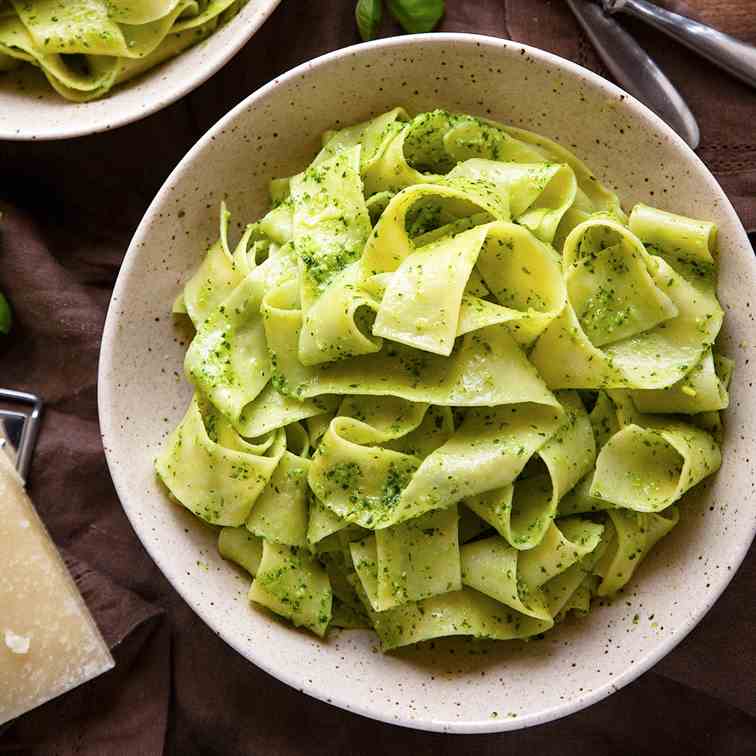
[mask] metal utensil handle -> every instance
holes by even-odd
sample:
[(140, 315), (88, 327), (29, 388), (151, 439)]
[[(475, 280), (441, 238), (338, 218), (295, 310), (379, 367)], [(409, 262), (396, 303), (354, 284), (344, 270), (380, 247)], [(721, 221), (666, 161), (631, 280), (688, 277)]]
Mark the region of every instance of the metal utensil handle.
[(609, 18), (597, 4), (580, 0), (567, 0), (582, 27), (608, 69), (621, 86), (655, 112), (664, 120), (694, 149), (698, 146), (700, 138), (699, 128), (695, 118), (680, 94), (672, 83), (629, 33), (622, 28), (614, 19)]
[(38, 396), (25, 392), (0, 388), (0, 400), (3, 400), (25, 404), (31, 406), (31, 411), (26, 417), (17, 452), (16, 463), (16, 468), (22, 479), (26, 480), (40, 427), (43, 406), (43, 402)]
[(646, 0), (603, 0), (604, 8), (610, 13), (623, 12), (647, 23), (683, 44), (749, 85), (756, 88), (756, 46), (748, 44), (704, 24), (659, 7)]

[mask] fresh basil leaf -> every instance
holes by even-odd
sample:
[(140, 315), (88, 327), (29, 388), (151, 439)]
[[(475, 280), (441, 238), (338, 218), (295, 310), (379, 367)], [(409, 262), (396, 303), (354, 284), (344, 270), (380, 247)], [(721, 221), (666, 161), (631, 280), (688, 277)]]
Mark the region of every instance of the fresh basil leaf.
[(0, 334), (8, 334), (11, 328), (12, 322), (12, 313), (10, 305), (4, 294), (0, 293)]
[(382, 18), (382, 0), (358, 0), (355, 10), (355, 15), (357, 24), (361, 38), (366, 42), (372, 40), (376, 34)]
[(388, 0), (389, 10), (406, 32), (411, 33), (422, 33), (432, 31), (443, 15), (445, 5), (444, 0)]

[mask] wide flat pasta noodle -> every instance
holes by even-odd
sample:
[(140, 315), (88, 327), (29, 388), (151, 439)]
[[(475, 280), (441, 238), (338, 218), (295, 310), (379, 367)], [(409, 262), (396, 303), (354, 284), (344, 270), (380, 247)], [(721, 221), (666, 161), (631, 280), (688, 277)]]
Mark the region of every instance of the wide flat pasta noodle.
[(717, 229), (715, 223), (697, 220), (668, 212), (639, 203), (634, 208), (628, 220), (630, 230), (644, 243), (660, 249), (673, 256), (707, 264), (714, 263), (713, 253), (716, 243)]
[(263, 435), (277, 428), (287, 426), (291, 423), (307, 420), (333, 412), (339, 404), (339, 398), (328, 396), (319, 396), (309, 400), (301, 401), (281, 393), (270, 381), (255, 398), (254, 400), (245, 406), (234, 426), (243, 437), (255, 437)]
[(174, 313), (188, 315), (196, 329), (185, 363), (197, 393), (186, 416), (168, 441), (155, 466), (176, 499), (201, 518), (222, 526), (219, 551), (254, 576), (249, 599), (322, 636), (330, 628), (374, 628), (385, 650), (448, 635), (509, 639), (533, 637), (621, 589), (659, 539), (675, 525), (687, 491), (720, 466), (721, 417), (733, 364), (715, 346), (723, 315), (716, 297), (716, 228), (710, 224), (638, 205), (627, 219), (613, 194), (575, 156), (543, 137), (469, 116), (436, 111), (413, 117), (398, 107), (371, 120), (327, 134), (310, 168), (269, 183), (273, 208), (230, 245), (228, 212), (222, 206), (219, 238), (174, 304)]
[(577, 184), (574, 173), (568, 165), (542, 162), (532, 164), (524, 163), (508, 163), (489, 160), (471, 159), (457, 165), (450, 173), (450, 177), (460, 176), (493, 183), (497, 189), (508, 193), (510, 210), (513, 218), (531, 231), (541, 240), (549, 243), (553, 241), (558, 227), (564, 215), (574, 202), (577, 191)]
[(180, 4), (180, 0), (109, 0), (107, 7), (109, 17), (114, 21), (132, 25), (139, 25), (151, 22), (164, 17)]
[(309, 460), (285, 451), (266, 486), (258, 496), (246, 521), (246, 527), (253, 534), (275, 543), (301, 547), (307, 546), (308, 513), (307, 491), (307, 476)]
[(551, 524), (545, 536), (534, 549), (527, 551), (517, 551), (498, 535), (465, 545), (461, 550), (462, 556), (463, 583), (530, 617), (547, 622), (554, 621), (546, 597), (541, 589), (544, 585), (561, 574), (597, 548), (603, 529), (602, 525), (577, 518), (565, 518), (557, 525)]
[(223, 202), (220, 209), (219, 238), (208, 250), (198, 269), (186, 283), (180, 296), (174, 305), (174, 312), (187, 314), (197, 329), (206, 319), (234, 290), (249, 271), (247, 266), (242, 267), (239, 262), (246, 259), (246, 248), (251, 232), (244, 235), (240, 241), (236, 251), (232, 252), (229, 247), (228, 236), (228, 227), (231, 215)]
[[(596, 455), (593, 429), (579, 397), (575, 392), (559, 392), (558, 397), (566, 411), (557, 428), (540, 447), (532, 449), (534, 453), (533, 460), (538, 459), (545, 468), (545, 472), (535, 474), (465, 500), (466, 505), (497, 530), (515, 549), (531, 549), (542, 541), (557, 512), (558, 503), (594, 465)], [(524, 466), (531, 459), (526, 445), (518, 448)]]
[(372, 277), (382, 273), (394, 272), (413, 251), (415, 246), (406, 228), (408, 213), (421, 200), (433, 199), (438, 202), (443, 201), (465, 203), (460, 209), (471, 216), (484, 211), (495, 220), (508, 221), (510, 217), (507, 193), (498, 192), (493, 185), (475, 182), (469, 179), (459, 179), (431, 184), (419, 184), (409, 187), (392, 197), (372, 231), (365, 245), (361, 258), (362, 281), (367, 281)]
[[(469, 496), (508, 485), (516, 478), (534, 451), (543, 446), (559, 427), (561, 413), (545, 406), (515, 405), (493, 409), (469, 411), (462, 425), (449, 439), (423, 459), (383, 447), (365, 445), (382, 439), (376, 433), (366, 434), (364, 426), (342, 418), (335, 418), (323, 439), (314, 458), (309, 477), (310, 485), (320, 500), (340, 517), (372, 529), (380, 529), (408, 520), (435, 509), (443, 509)], [(403, 434), (403, 429), (397, 429), (395, 438)]]
[[(209, 2), (189, 0), (21, 0), (13, 0), (11, 7), (0, 15), (0, 63), (7, 58), (29, 63), (41, 69), (53, 88), (66, 99), (82, 103), (106, 95), (112, 87), (142, 73), (200, 41), (215, 29), (219, 21), (226, 21), (240, 6), (240, 0), (213, 0)], [(0, 70), (9, 69), (9, 65), (0, 65)]]
[(505, 325), (493, 325), (462, 336), (450, 358), (418, 351), (396, 343), (385, 343), (378, 353), (318, 366), (303, 366), (298, 358), (298, 341), (302, 323), (301, 310), (297, 307), (296, 288), (288, 283), (269, 292), (262, 302), (263, 320), (273, 373), (273, 379), (282, 392), (299, 399), (305, 399), (327, 394), (349, 394), (394, 395), (413, 401), (429, 401), (436, 404), (455, 406), (495, 405), (523, 401), (531, 401), (554, 406), (556, 402), (512, 337)]
[(718, 446), (709, 434), (691, 425), (673, 421), (654, 423), (655, 427), (642, 427), (632, 424), (626, 426), (612, 437), (599, 454), (596, 461), (596, 470), (590, 490), (591, 496), (609, 501), (618, 506), (641, 512), (660, 512), (682, 497), (685, 492), (718, 469), (721, 463), (721, 454)]
[(302, 315), (302, 326), (299, 336), (298, 358), (304, 366), (379, 351), (380, 341), (363, 332), (356, 321), (357, 310), (368, 301), (356, 288), (357, 271), (349, 266), (358, 260), (370, 232), (370, 224), (359, 170), (361, 146), (355, 145), (313, 166), (291, 180), (291, 198), (293, 206), (293, 243), (299, 266), (299, 298)]
[(567, 613), (571, 610), (586, 612), (590, 609), (590, 603), (592, 598), (596, 593), (600, 580), (594, 573), (594, 567), (603, 554), (608, 541), (605, 527), (601, 540), (595, 549), (561, 573), (547, 581), (541, 588), (548, 610), (556, 623), (564, 619)]
[(709, 428), (701, 428), (691, 422), (682, 422), (671, 417), (646, 414), (639, 412), (633, 399), (635, 392), (615, 390), (599, 393), (590, 417), (599, 453), (595, 468), (559, 503), (558, 512), (563, 515), (623, 508), (639, 511), (661, 511), (680, 499), (684, 493), (718, 468), (721, 461), (721, 451)]
[(367, 611), (381, 642), (381, 648), (385, 651), (435, 638), (458, 635), (503, 640), (532, 637), (553, 627), (553, 621), (534, 618), (520, 613), (473, 589), (464, 589), (425, 599), (419, 602), (405, 604), (383, 612)]
[(602, 578), (597, 590), (599, 596), (611, 595), (626, 585), (639, 565), (654, 545), (679, 522), (679, 512), (676, 507), (671, 507), (661, 514), (619, 510), (613, 510), (608, 513), (615, 533), (595, 569), (596, 573)]
[[(243, 429), (250, 424), (242, 418), (245, 410), (261, 393), (269, 381), (272, 371), (269, 357), (261, 308), (264, 291), (287, 275), (287, 264), (290, 260), (283, 247), (276, 255), (268, 257), (263, 264), (253, 268), (208, 315), (209, 306), (220, 299), (219, 287), (212, 287), (210, 304), (194, 295), (195, 276), (189, 283), (185, 298), (187, 310), (201, 321), (186, 354), (184, 367), (188, 377), (236, 427)], [(237, 263), (228, 269), (228, 253), (222, 244), (220, 249), (212, 248), (203, 266), (208, 265), (212, 255), (225, 262), (211, 264), (217, 267), (223, 266), (223, 273), (234, 273), (242, 267)], [(247, 248), (244, 236), (234, 256), (238, 260), (240, 250)], [(234, 284), (232, 278), (220, 292), (227, 290)], [(192, 303), (197, 300), (205, 306), (201, 309)]]
[(733, 361), (715, 354), (709, 348), (702, 358), (686, 376), (670, 386), (663, 389), (649, 390), (634, 390), (629, 393), (638, 410), (643, 413), (656, 413), (693, 415), (704, 412), (713, 412), (726, 409), (729, 404), (727, 384)]
[[(448, 356), (454, 347), (456, 337), (495, 324), (505, 324), (518, 343), (531, 344), (558, 314), (564, 305), (566, 295), (557, 258), (551, 249), (540, 243), (519, 225), (494, 221), (426, 245), (407, 256), (391, 275), (378, 309), (373, 332), (382, 337), (426, 351)], [(478, 271), (479, 281), (474, 284), (473, 291), (482, 285), (493, 293), (498, 302), (491, 302), (469, 294), (473, 271)]]
[(402, 604), (461, 589), (461, 579), (457, 507), (434, 511), (392, 527), (380, 530), (373, 536), (350, 544), (350, 549), (355, 568), (373, 610), (383, 611)]
[(170, 31), (179, 15), (191, 7), (198, 7), (190, 0), (184, 0), (165, 7), (167, 12), (151, 21), (138, 24), (131, 24), (113, 21), (109, 4), (103, 0), (66, 0), (65, 4), (57, 0), (14, 0), (13, 5), (21, 21), (27, 29), (36, 48), (45, 50), (48, 54), (63, 54), (84, 53), (88, 55), (128, 58), (142, 58), (153, 52)]
[(262, 558), (263, 540), (249, 532), (245, 527), (222, 527), (218, 535), (218, 551), (224, 558), (237, 564), (242, 567), (254, 577), (259, 567)]
[[(551, 388), (620, 388), (657, 389), (669, 386), (686, 376), (701, 359), (720, 331), (723, 315), (713, 288), (681, 273), (662, 257), (649, 255), (634, 235), (616, 221), (602, 217), (584, 222), (575, 228), (565, 242), (565, 263), (571, 266), (566, 276), (578, 265), (584, 265), (580, 249), (587, 235), (589, 243), (589, 265), (596, 244), (600, 255), (622, 251), (623, 263), (616, 263), (618, 279), (624, 279), (633, 265), (637, 273), (626, 297), (621, 297), (621, 310), (614, 310), (616, 290), (606, 281), (607, 269), (603, 270), (605, 282), (609, 284), (608, 305), (602, 317), (611, 319), (609, 324), (598, 324), (594, 330), (602, 335), (602, 342), (610, 341), (603, 349), (592, 342), (581, 323), (573, 302), (573, 295), (577, 293), (577, 303), (587, 305), (587, 314), (595, 320), (598, 307), (602, 307), (601, 288), (595, 289), (594, 299), (582, 297), (579, 284), (576, 292), (569, 291), (568, 303), (559, 317), (550, 324), (537, 342), (531, 358)], [(610, 247), (602, 250), (600, 240), (589, 239), (598, 232), (609, 233)], [(654, 292), (653, 308), (649, 308), (650, 299), (635, 300), (641, 292), (641, 285), (646, 293)], [(646, 271), (636, 263), (643, 259)], [(613, 341), (615, 331), (623, 337)]]
[(288, 618), (297, 626), (304, 626), (320, 636), (324, 635), (331, 618), (333, 595), (327, 574), (319, 563), (302, 549), (273, 543), (265, 540), (263, 544), (263, 556), (249, 591), (249, 599), (270, 609), (275, 612)]
[[(285, 435), (282, 429), (274, 432), (275, 442), (261, 454), (241, 438), (212, 409), (204, 419), (196, 396), (182, 421), (169, 438), (163, 450), (156, 460), (156, 470), (167, 487), (178, 501), (200, 518), (212, 524), (236, 526), (244, 523), (255, 501), (272, 476), (285, 449)], [(224, 430), (226, 444), (213, 439), (208, 431), (208, 420), (216, 440)]]
[(171, 30), (172, 34), (176, 35), (188, 31), (194, 31), (214, 21), (221, 20), (225, 23), (229, 18), (237, 13), (243, 3), (238, 0), (209, 0), (208, 2), (200, 3), (199, 12), (183, 12), (176, 20)]
[[(371, 528), (382, 522), (387, 526), (400, 520), (393, 512), (401, 492), (421, 461), (416, 457), (377, 444), (398, 438), (414, 429), (420, 424), (427, 407), (394, 400), (381, 400), (396, 410), (393, 423), (369, 425), (367, 416), (364, 420), (338, 416), (332, 420), (318, 447), (309, 472), (309, 484), (318, 499), (340, 519)], [(411, 407), (412, 411), (407, 415), (406, 407)]]
[(67, 59), (58, 54), (49, 53), (36, 47), (33, 39), (26, 28), (18, 18), (7, 17), (0, 20), (0, 52), (22, 61), (32, 63), (40, 67), (50, 83), (60, 92), (69, 99), (81, 101), (101, 96), (109, 90), (115, 82), (119, 69), (118, 60), (102, 56), (92, 56), (87, 58), (85, 66), (79, 68), (69, 65)]
[(312, 163), (316, 165), (345, 150), (360, 144), (360, 172), (364, 179), (367, 196), (376, 195), (376, 190), (372, 188), (374, 167), (385, 151), (388, 145), (402, 128), (402, 123), (409, 119), (403, 108), (395, 108), (375, 118), (338, 131), (326, 132), (323, 136), (323, 147)]
[(350, 523), (337, 515), (330, 509), (322, 504), (317, 497), (313, 495), (310, 500), (306, 538), (308, 544), (311, 548), (322, 549), (322, 542), (346, 528), (350, 526)]

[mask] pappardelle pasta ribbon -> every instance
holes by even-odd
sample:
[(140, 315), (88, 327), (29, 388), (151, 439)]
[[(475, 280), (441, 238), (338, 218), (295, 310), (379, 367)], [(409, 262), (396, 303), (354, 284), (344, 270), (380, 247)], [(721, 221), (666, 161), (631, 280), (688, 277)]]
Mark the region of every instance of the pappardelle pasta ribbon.
[(12, 0), (0, 3), (0, 72), (27, 63), (39, 68), (53, 88), (63, 97), (74, 102), (84, 102), (104, 96), (116, 85), (134, 77), (174, 56), (203, 39), (238, 12), (244, 0), (64, 0)]
[(271, 182), (272, 210), (229, 244), (228, 212), (222, 207), (219, 237), (174, 304), (175, 314), (189, 316), (196, 330), (184, 363), (196, 396), (157, 460), (157, 472), (174, 498), (210, 525), (220, 526), (219, 551), (253, 576), (249, 599), (322, 636), (331, 628), (374, 628), (385, 650), (449, 634), (512, 640), (541, 634), (573, 611), (587, 612), (593, 596), (611, 596), (623, 587), (652, 548), (685, 515), (684, 494), (720, 467), (719, 412), (727, 407), (732, 362), (716, 351), (723, 314), (716, 297), (716, 227), (640, 204), (625, 216), (617, 198), (574, 156), (546, 138), (479, 118), (436, 111), (411, 118), (399, 107), (371, 120), (325, 135), (322, 151), (301, 174)]

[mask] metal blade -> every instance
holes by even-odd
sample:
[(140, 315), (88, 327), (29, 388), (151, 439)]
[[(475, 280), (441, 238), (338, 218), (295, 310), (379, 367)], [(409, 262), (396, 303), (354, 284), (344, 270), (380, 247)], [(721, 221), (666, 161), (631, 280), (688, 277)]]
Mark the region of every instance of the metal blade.
[(623, 29), (615, 20), (606, 15), (598, 5), (586, 0), (566, 0), (569, 6), (610, 72), (622, 87), (656, 113), (694, 149), (699, 145), (700, 131), (695, 118), (677, 89), (656, 64), (628, 32)]
[(28, 406), (28, 412), (19, 412), (6, 406), (0, 406), (0, 454), (6, 453), (14, 463), (22, 479), (26, 481), (40, 425), (43, 403), (39, 397), (29, 393), (0, 388), (0, 402), (4, 405), (10, 404)]
[(0, 450), (4, 450), (9, 456), (15, 466), (17, 451), (20, 446), (24, 427), (26, 420), (26, 414), (0, 409)]

